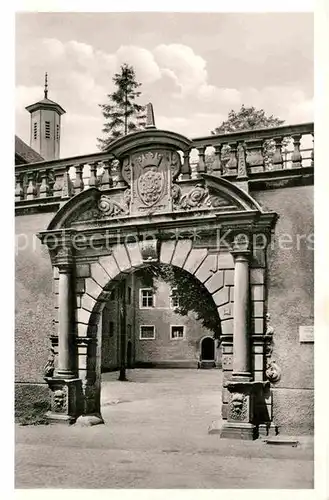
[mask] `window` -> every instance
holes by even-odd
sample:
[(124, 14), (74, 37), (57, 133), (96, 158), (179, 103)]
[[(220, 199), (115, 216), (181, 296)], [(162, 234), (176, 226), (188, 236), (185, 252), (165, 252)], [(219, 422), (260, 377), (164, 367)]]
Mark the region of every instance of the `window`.
[(171, 339), (180, 339), (184, 338), (184, 326), (171, 326)]
[(114, 322), (110, 321), (109, 324), (109, 336), (112, 337), (114, 336)]
[(111, 292), (110, 299), (110, 301), (114, 301), (116, 299), (116, 295), (115, 290), (114, 288)]
[(34, 122), (33, 127), (33, 137), (35, 141), (37, 138), (37, 122)]
[(140, 327), (140, 339), (142, 340), (155, 339), (155, 327), (152, 325), (143, 325), (141, 326)]
[(127, 328), (127, 333), (128, 339), (131, 339), (132, 333), (132, 329), (131, 325), (128, 325)]
[(131, 287), (128, 287), (127, 290), (127, 303), (130, 304), (131, 304), (132, 298), (132, 291)]
[(140, 308), (150, 308), (154, 307), (154, 296), (153, 289), (141, 289), (140, 292)]
[(59, 140), (60, 136), (60, 129), (58, 123), (56, 126), (56, 139)]
[(179, 300), (178, 293), (177, 289), (172, 289), (171, 295), (170, 298), (171, 308), (174, 309), (178, 308), (179, 306)]
[(50, 123), (51, 122), (47, 121), (45, 123), (45, 138), (48, 139), (50, 138)]

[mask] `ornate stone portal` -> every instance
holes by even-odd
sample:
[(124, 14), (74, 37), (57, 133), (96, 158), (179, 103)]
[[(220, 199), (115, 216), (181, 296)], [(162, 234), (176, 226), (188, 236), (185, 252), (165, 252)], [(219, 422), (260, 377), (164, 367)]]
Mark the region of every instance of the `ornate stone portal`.
[[(51, 420), (74, 422), (78, 420), (89, 425), (102, 422), (100, 411), (100, 334), (100, 320), (102, 308), (109, 295), (113, 278), (118, 281), (129, 272), (148, 264), (167, 263), (183, 268), (202, 282), (209, 291), (209, 300), (215, 301), (222, 326), (222, 341), (227, 350), (223, 358), (227, 367), (225, 385), (229, 395), (224, 424), (220, 431), (223, 437), (254, 439), (258, 433), (254, 420), (254, 395), (262, 391), (264, 381), (255, 381), (251, 369), (251, 354), (252, 335), (249, 310), (251, 265), (257, 268), (257, 259), (252, 247), (253, 235), (260, 233), (268, 238), (277, 214), (263, 212), (257, 203), (245, 192), (228, 180), (199, 172), (196, 179), (189, 178), (188, 152), (191, 144), (189, 140), (177, 134), (154, 129), (129, 135), (114, 142), (111, 151), (117, 159), (116, 174), (119, 180), (115, 187), (101, 190), (95, 187), (79, 193), (64, 204), (44, 232), (38, 236), (48, 246), (53, 264), (58, 273), (58, 352), (56, 369), (47, 373), (46, 379), (52, 392), (52, 405)], [(234, 275), (231, 291), (222, 284), (223, 272), (229, 279)], [(249, 242), (241, 246), (241, 233)], [(234, 317), (230, 317), (234, 301)]]

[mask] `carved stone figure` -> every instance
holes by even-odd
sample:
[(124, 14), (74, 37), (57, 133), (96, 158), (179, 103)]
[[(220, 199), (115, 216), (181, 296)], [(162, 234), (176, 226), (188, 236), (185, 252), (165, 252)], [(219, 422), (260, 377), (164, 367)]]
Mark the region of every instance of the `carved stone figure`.
[(60, 412), (65, 410), (66, 404), (65, 400), (66, 396), (64, 391), (60, 389), (58, 389), (54, 391), (53, 398), (53, 410), (56, 412)]
[(44, 377), (52, 377), (54, 372), (55, 366), (55, 352), (53, 348), (51, 346), (50, 351), (50, 353), (48, 357), (48, 359), (44, 367)]
[(267, 365), (267, 367), (265, 373), (267, 378), (271, 383), (275, 383), (279, 381), (281, 377), (281, 370), (275, 361), (276, 360), (270, 360)]
[(231, 398), (230, 405), (230, 418), (233, 420), (243, 420), (246, 416), (247, 409), (246, 406), (246, 398), (244, 394), (238, 393), (234, 393)]

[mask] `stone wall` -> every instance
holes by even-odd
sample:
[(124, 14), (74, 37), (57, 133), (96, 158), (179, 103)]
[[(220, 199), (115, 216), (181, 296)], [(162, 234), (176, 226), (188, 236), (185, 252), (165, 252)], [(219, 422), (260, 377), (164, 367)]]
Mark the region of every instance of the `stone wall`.
[(39, 231), (44, 230), (54, 215), (50, 213), (17, 216), (15, 220), (16, 244), (15, 267), (15, 380), (16, 384), (15, 397), (15, 403), (16, 413), (20, 413), (23, 407), (27, 405), (39, 404), (43, 401), (49, 399), (49, 390), (43, 379), (43, 369), (48, 357), (48, 352), (50, 345), (49, 336), (55, 333), (54, 319), (53, 286), (52, 269), (48, 252), (35, 235)]
[(298, 433), (310, 433), (313, 428), (313, 370), (314, 364), (312, 343), (301, 343), (299, 339), (299, 326), (314, 324), (313, 300), (313, 247), (311, 238), (313, 234), (313, 186), (300, 186), (251, 193), (264, 209), (276, 211), (279, 215), (272, 243), (268, 251), (268, 311), (271, 316), (270, 323), (274, 330), (272, 358), (277, 362), (281, 370), (281, 380), (273, 386), (273, 409), (274, 423), (280, 426), (281, 432)]

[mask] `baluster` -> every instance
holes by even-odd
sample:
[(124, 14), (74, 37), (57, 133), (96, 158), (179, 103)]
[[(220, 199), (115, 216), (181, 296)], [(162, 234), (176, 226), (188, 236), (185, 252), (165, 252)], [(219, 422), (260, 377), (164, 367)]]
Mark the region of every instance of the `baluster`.
[(76, 175), (74, 183), (74, 193), (77, 194), (83, 191), (84, 189), (83, 172), (84, 164), (77, 164), (79, 165), (75, 165), (75, 171)]
[(238, 156), (237, 175), (237, 179), (241, 180), (245, 180), (248, 178), (246, 162), (246, 157), (245, 146), (243, 142), (239, 142), (237, 150)]
[(311, 152), (311, 167), (314, 167), (314, 135), (312, 132), (313, 146)]
[(292, 154), (291, 161), (292, 159), (292, 167), (295, 168), (300, 168), (302, 165), (302, 156), (300, 150), (300, 144), (301, 136), (302, 135), (298, 134), (296, 135), (292, 135), (292, 138), (294, 142), (294, 150)]
[(246, 158), (247, 164), (251, 173), (256, 173), (261, 172), (265, 170), (264, 158), (263, 153), (263, 140), (251, 140), (246, 142)]
[(61, 168), (58, 168), (54, 170), (54, 177), (55, 181), (53, 187), (53, 196), (56, 197), (60, 197), (62, 193), (63, 182), (64, 178), (65, 169)]
[(222, 153), (223, 144), (217, 144), (219, 145), (215, 145), (215, 154), (214, 152), (215, 158), (212, 167), (212, 171), (214, 172), (218, 172), (220, 176), (221, 175), (223, 174), (222, 161), (221, 157)]
[(24, 195), (22, 174), (16, 174), (16, 178), (15, 197), (15, 201), (19, 201), (24, 199)]
[(27, 194), (26, 199), (28, 200), (32, 200), (36, 198), (37, 191), (36, 189), (35, 176), (35, 172), (31, 171), (29, 172), (28, 173), (28, 185), (26, 193)]
[(191, 171), (189, 157), (190, 159), (190, 149), (183, 151), (183, 164), (181, 172), (182, 176), (182, 179), (190, 179), (191, 177)]
[(275, 151), (272, 160), (274, 170), (278, 170), (283, 168), (282, 146), (282, 137), (280, 137), (274, 139), (275, 143)]
[(93, 162), (91, 163), (90, 164), (90, 172), (89, 187), (96, 187), (97, 185), (97, 180), (96, 173), (98, 162)]
[(230, 149), (230, 157), (228, 162), (226, 166), (228, 170), (226, 175), (236, 175), (237, 171), (237, 163), (238, 165), (237, 158), (237, 143), (233, 142), (229, 143)]
[(205, 155), (206, 147), (204, 146), (198, 148), (199, 161), (198, 164), (198, 172), (202, 174), (203, 173), (206, 171), (205, 159)]
[(45, 169), (40, 171), (41, 185), (40, 184), (39, 197), (42, 198), (46, 198), (49, 196), (50, 192), (50, 190), (48, 180), (48, 171)]
[(121, 170), (122, 166), (119, 160), (114, 160), (112, 163), (112, 167), (113, 165), (115, 176), (114, 174), (113, 182), (115, 187), (125, 187), (126, 185), (122, 175), (122, 171)]
[(104, 190), (108, 189), (112, 186), (111, 167), (111, 160), (103, 160), (104, 170), (101, 181), (101, 189)]
[(69, 175), (69, 171), (71, 167), (71, 165), (69, 165), (65, 167), (65, 169), (63, 177), (63, 184), (61, 194), (61, 198), (70, 198), (74, 191), (73, 185)]

